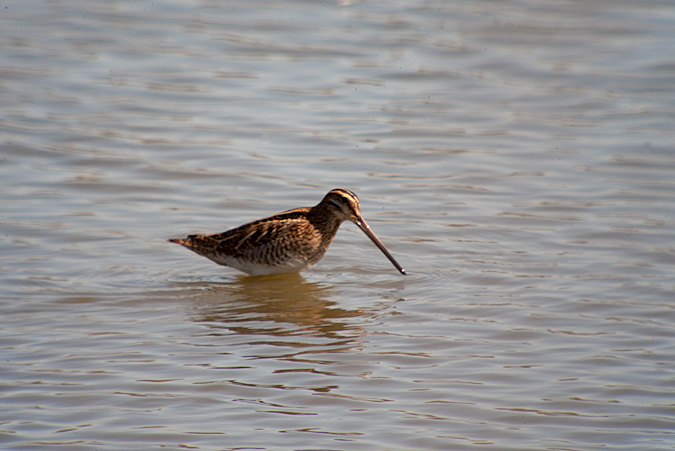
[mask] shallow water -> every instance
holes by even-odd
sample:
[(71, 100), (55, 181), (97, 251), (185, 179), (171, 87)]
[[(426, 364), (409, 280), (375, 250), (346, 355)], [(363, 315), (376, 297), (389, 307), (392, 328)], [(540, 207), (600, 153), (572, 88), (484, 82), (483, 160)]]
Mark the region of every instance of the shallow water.
[[(37, 8), (29, 2), (8, 2), (0, 13), (0, 131), (1, 234), (0, 249), (0, 446), (4, 449), (89, 449), (544, 450), (666, 450), (675, 447), (675, 366), (673, 356), (675, 234), (674, 51), (675, 9), (667, 2), (409, 2), (83, 2), (48, 1)], [(345, 223), (324, 260), (302, 275), (248, 278), (166, 242), (167, 237), (219, 231), (289, 208), (314, 205), (330, 188), (345, 187), (360, 195), (363, 215), (409, 274), (402, 277), (356, 227)]]

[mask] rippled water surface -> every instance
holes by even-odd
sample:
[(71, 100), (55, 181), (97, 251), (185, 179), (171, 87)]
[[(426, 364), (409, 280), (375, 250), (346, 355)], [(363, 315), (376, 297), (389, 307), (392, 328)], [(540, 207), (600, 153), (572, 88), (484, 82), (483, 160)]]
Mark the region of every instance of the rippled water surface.
[[(8, 450), (58, 449), (79, 450), (672, 450), (675, 446), (674, 302), (675, 298), (675, 7), (669, 2), (551, 1), (329, 1), (325, 2), (105, 1), (58, 0), (46, 2), (5, 1), (0, 10), (0, 353), (0, 448)], [(328, 190), (340, 186), (360, 194), (363, 216), (409, 273), (402, 277), (355, 226), (345, 223), (324, 260), (298, 276), (248, 278), (165, 241), (172, 236), (221, 231), (289, 208), (315, 205)]]

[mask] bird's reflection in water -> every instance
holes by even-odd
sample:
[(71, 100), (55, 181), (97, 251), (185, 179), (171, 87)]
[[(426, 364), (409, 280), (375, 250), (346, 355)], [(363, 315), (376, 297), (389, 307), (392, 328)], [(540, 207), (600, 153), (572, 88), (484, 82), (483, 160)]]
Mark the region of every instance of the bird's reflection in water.
[[(331, 288), (306, 281), (302, 276), (296, 274), (256, 277), (240, 277), (232, 283), (211, 283), (202, 289), (193, 302), (194, 310), (194, 319), (207, 325), (212, 335), (226, 335), (237, 334), (248, 340), (249, 344), (262, 344), (296, 348), (320, 347), (322, 352), (343, 350), (357, 346), (364, 331), (360, 326), (351, 323), (348, 319), (369, 314), (361, 310), (346, 310), (330, 300)], [(250, 336), (257, 336), (251, 341)]]

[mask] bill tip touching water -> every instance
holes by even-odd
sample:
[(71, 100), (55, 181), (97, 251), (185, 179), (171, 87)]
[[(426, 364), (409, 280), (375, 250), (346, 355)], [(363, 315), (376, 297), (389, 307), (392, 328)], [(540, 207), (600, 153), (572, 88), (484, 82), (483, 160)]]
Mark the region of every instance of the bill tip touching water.
[(339, 188), (329, 191), (316, 206), (292, 209), (275, 215), (254, 221), (222, 233), (203, 235), (190, 235), (184, 238), (167, 240), (173, 243), (179, 244), (221, 265), (228, 266), (254, 276), (289, 273), (296, 273), (312, 266), (322, 258), (335, 236), (342, 222), (349, 220), (358, 226), (389, 260), (401, 274), (405, 275), (406, 271), (389, 252), (362, 217), (358, 196), (349, 190)]

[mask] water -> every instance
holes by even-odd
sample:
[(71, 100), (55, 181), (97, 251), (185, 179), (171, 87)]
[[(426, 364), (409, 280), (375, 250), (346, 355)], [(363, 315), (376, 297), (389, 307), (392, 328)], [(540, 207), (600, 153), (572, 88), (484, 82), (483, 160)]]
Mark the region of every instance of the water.
[[(673, 362), (675, 189), (673, 7), (667, 2), (386, 2), (6, 2), (0, 15), (0, 134), (1, 231), (0, 252), (0, 442), (2, 449), (137, 450), (161, 449), (472, 450), (667, 450), (675, 448), (675, 366)], [(167, 238), (222, 230), (289, 208), (314, 205), (331, 187), (350, 188), (360, 195), (364, 217), (409, 273), (402, 277), (356, 227), (345, 223), (324, 260), (299, 276), (247, 278), (166, 242)]]

